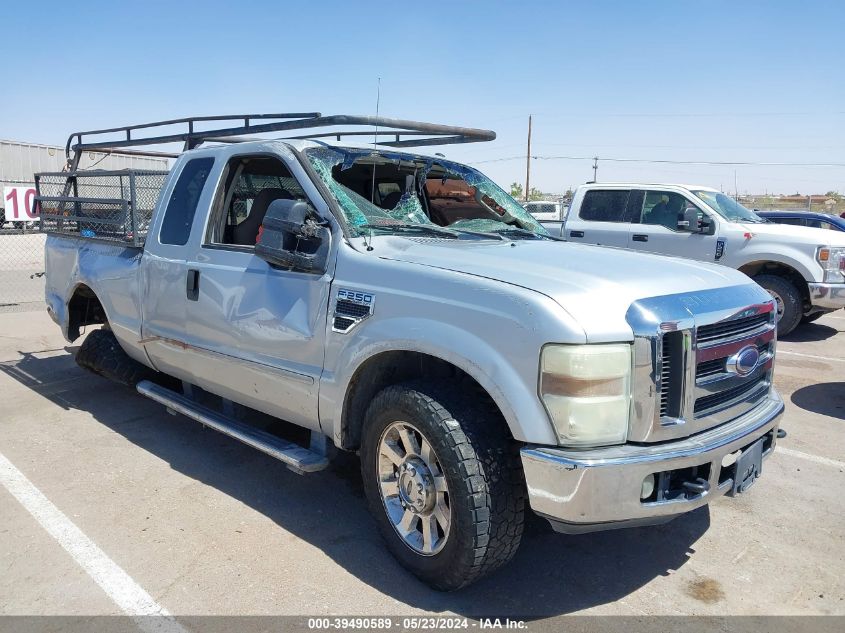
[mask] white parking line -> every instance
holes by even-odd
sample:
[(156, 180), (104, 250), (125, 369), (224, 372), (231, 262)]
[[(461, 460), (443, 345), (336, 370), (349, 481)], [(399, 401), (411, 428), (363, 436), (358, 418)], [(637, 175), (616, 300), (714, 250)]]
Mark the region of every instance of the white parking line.
[(157, 632), (186, 633), (184, 628), (119, 566), (115, 563), (14, 466), (5, 456), (0, 453), (0, 482), (36, 520), (71, 556), (124, 613), (132, 617), (139, 628), (150, 633)]
[(804, 354), (796, 352), (787, 351), (782, 349), (778, 349), (776, 353), (777, 355), (783, 354), (807, 358), (836, 362), (845, 362), (845, 359), (841, 358), (835, 358), (823, 356), (816, 355)]
[(779, 444), (775, 450), (775, 454), (779, 453), (795, 457), (820, 464), (830, 466), (841, 470), (845, 470), (845, 462), (840, 461), (824, 457), (806, 453), (783, 447)]

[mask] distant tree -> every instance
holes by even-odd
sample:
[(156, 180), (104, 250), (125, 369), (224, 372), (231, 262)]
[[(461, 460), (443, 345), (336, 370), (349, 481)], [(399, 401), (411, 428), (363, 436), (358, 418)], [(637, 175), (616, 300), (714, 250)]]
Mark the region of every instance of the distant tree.
[(524, 190), (522, 185), (515, 182), (510, 185), (510, 195), (514, 198), (518, 200), (522, 199), (524, 194)]
[(529, 190), (529, 201), (534, 201), (543, 200), (546, 196), (539, 190), (533, 187)]
[(828, 191), (825, 195), (826, 197), (831, 198), (837, 201), (838, 202), (841, 200), (842, 196), (838, 192), (834, 191)]

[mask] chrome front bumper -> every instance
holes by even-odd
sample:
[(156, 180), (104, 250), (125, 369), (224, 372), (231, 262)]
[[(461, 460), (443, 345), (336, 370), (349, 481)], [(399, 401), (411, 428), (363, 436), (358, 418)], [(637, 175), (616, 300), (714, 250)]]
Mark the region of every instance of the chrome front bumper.
[(845, 284), (819, 283), (808, 283), (811, 305), (815, 307), (832, 310), (845, 308)]
[[(706, 504), (732, 489), (733, 481), (723, 469), (723, 459), (766, 436), (764, 457), (770, 455), (775, 446), (779, 421), (785, 407), (780, 397), (773, 389), (771, 395), (749, 412), (726, 424), (683, 440), (651, 445), (627, 445), (585, 450), (572, 450), (542, 447), (527, 447), (520, 450), (531, 507), (537, 513), (550, 520), (557, 531), (576, 533), (663, 522)], [(651, 474), (688, 468), (710, 464), (709, 490), (695, 496), (662, 501), (643, 502), (640, 497), (644, 478)]]

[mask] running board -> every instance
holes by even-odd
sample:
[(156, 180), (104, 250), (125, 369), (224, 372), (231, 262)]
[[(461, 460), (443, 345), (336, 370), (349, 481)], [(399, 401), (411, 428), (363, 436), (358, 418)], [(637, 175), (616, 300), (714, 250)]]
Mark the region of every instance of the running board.
[(139, 393), (165, 406), (170, 410), (180, 413), (222, 433), (242, 442), (285, 463), (290, 469), (299, 474), (309, 473), (325, 469), (328, 465), (328, 458), (295, 443), (284, 440), (255, 427), (226, 416), (192, 400), (185, 396), (165, 388), (150, 381), (145, 380), (138, 383), (136, 388)]

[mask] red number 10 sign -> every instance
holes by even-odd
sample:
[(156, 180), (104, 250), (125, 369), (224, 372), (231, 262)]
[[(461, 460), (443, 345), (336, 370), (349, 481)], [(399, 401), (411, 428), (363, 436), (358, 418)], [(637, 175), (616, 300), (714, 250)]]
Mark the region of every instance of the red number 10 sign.
[(5, 186), (3, 193), (3, 197), (6, 221), (30, 221), (36, 219), (38, 215), (38, 209), (34, 202), (36, 191), (34, 187), (14, 187)]

